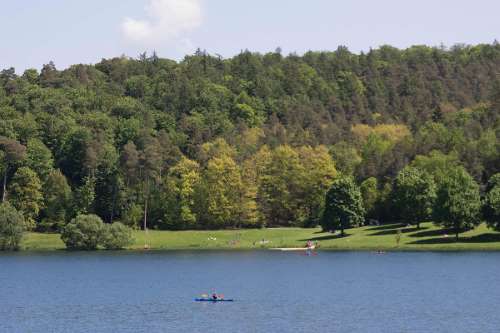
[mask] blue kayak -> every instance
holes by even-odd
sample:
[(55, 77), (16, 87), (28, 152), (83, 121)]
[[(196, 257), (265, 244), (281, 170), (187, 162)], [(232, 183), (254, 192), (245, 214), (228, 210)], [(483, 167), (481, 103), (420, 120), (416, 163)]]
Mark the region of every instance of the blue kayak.
[(196, 298), (195, 301), (198, 302), (214, 302), (212, 303), (221, 302), (234, 302), (234, 300), (232, 299), (221, 299), (203, 298)]

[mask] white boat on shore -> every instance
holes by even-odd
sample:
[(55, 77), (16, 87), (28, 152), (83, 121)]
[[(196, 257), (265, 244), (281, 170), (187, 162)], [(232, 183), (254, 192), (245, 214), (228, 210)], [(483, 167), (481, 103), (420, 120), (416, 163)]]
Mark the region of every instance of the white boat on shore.
[(270, 250), (281, 251), (303, 251), (314, 250), (315, 248), (315, 246), (310, 246), (312, 247), (295, 248), (270, 248)]

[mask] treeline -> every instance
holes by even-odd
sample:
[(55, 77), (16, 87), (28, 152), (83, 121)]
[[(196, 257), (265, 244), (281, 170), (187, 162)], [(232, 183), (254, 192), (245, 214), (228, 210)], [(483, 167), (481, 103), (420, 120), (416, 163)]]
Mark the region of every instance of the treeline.
[(417, 159), (400, 171), (389, 191), (384, 194), (377, 191), (375, 178), (366, 179), (359, 187), (351, 177), (340, 176), (336, 179), (326, 194), (325, 205), (320, 223), (324, 231), (335, 231), (340, 230), (341, 236), (345, 236), (344, 229), (366, 225), (365, 217), (374, 214), (373, 209), (377, 209), (377, 202), (384, 202), (392, 208), (392, 217), (403, 223), (416, 225), (419, 230), (421, 222), (432, 221), (445, 229), (454, 232), (458, 241), (460, 232), (471, 230), (485, 221), (491, 229), (500, 231), (500, 173), (493, 175), (489, 181), (483, 199), (479, 186), (465, 169), (443, 155), (435, 154), (429, 158), (423, 158)]
[(420, 46), (402, 50), (387, 46), (362, 54), (353, 54), (343, 47), (334, 52), (310, 52), (302, 56), (293, 55), (283, 56), (279, 50), (263, 55), (246, 51), (228, 60), (199, 51), (179, 62), (143, 54), (138, 59), (116, 58), (102, 61), (95, 65), (76, 65), (60, 72), (51, 62), (39, 72), (32, 68), (17, 76), (13, 68), (0, 71), (0, 173), (2, 177), (2, 198), (22, 213), (30, 230), (57, 231), (79, 214), (96, 214), (107, 223), (119, 221), (133, 228), (147, 227), (161, 229), (200, 229), (275, 226), (313, 226), (319, 224), (324, 212), (325, 196), (335, 180), (351, 175), (362, 194), (365, 218), (386, 221), (409, 218), (397, 207), (398, 174), (408, 165), (428, 174), (440, 187), (440, 173), (446, 174), (450, 167), (463, 169), (477, 186), (481, 196), (485, 197), (491, 176), (500, 171), (500, 86), (498, 82), (500, 63), (500, 45), (456, 46), (449, 49)]

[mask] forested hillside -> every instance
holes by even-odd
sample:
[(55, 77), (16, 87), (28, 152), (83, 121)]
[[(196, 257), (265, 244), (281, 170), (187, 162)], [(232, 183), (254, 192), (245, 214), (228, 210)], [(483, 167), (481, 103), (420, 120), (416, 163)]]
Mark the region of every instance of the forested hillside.
[[(406, 166), (410, 178), (431, 180), (436, 183), (438, 201), (440, 184), (446, 185), (448, 171), (463, 166), (485, 194), (489, 179), (500, 170), (500, 44), (456, 47), (448, 49), (417, 46), (402, 50), (387, 46), (359, 55), (340, 47), (334, 52), (309, 52), (302, 56), (281, 54), (280, 50), (263, 55), (246, 51), (228, 60), (199, 51), (179, 62), (143, 54), (138, 59), (122, 58), (104, 59), (96, 65), (76, 65), (59, 72), (53, 63), (16, 75), (14, 69), (4, 69), (0, 74), (0, 173), (3, 177), (2, 201), (8, 201), (23, 214), (31, 230), (56, 230), (78, 214), (96, 213), (106, 222), (118, 221), (139, 229), (146, 214), (149, 228), (168, 229), (199, 229), (270, 226), (317, 226), (323, 212), (326, 193), (339, 175), (352, 175), (362, 194), (366, 218), (388, 221), (406, 218), (399, 194), (406, 182), (397, 177)], [(459, 179), (468, 179), (466, 174), (458, 173)]]

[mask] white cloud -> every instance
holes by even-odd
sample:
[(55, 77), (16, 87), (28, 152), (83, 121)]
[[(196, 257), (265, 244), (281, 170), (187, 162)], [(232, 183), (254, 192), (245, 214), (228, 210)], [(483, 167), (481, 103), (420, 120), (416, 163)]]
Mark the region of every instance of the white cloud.
[(150, 46), (155, 46), (161, 43), (173, 41), (180, 41), (184, 43), (187, 40), (184, 35), (200, 26), (202, 22), (202, 13), (200, 0), (149, 0), (145, 8), (147, 19), (143, 20), (139, 20), (127, 17), (122, 21), (122, 30), (125, 37), (130, 41)]

